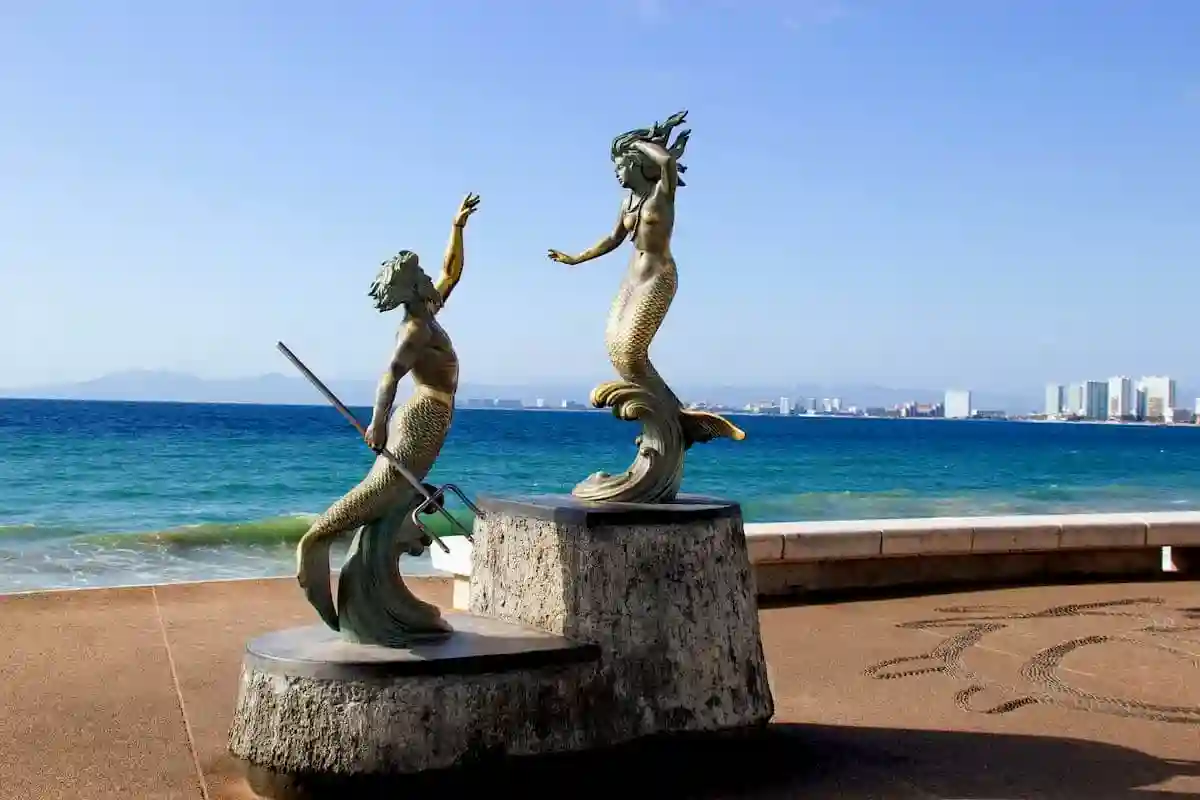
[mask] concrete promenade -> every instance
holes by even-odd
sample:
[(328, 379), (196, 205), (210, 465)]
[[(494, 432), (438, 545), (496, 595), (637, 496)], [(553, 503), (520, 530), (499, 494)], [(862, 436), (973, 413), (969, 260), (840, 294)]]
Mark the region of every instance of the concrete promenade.
[[(1139, 579), (1159, 577), (1164, 571), (1190, 573), (1200, 570), (1200, 512), (1154, 512), (883, 519), (806, 522), (747, 523), (744, 530), (760, 596), (795, 597), (838, 591), (929, 586), (944, 583), (960, 585), (1007, 581), (1058, 581), (1101, 577)], [(447, 540), (451, 552), (430, 551), (434, 567), (456, 577), (453, 599), (455, 608), (466, 608), (471, 567), (471, 544), (456, 536)]]
[[(1200, 583), (1175, 577), (1147, 582), (1040, 587), (773, 606), (766, 600), (760, 613), (777, 706), (776, 720), (766, 735), (753, 740), (627, 748), (614, 753), (540, 761), (493, 776), (478, 791), (510, 788), (524, 797), (767, 797), (942, 799), (1200, 797)], [(224, 751), (244, 642), (261, 632), (314, 621), (292, 579), (100, 590), (81, 590), (0, 597), (0, 800), (252, 797), (236, 766)], [(448, 579), (414, 580), (420, 595), (445, 606), (451, 599)], [(452, 798), (471, 788), (433, 785)]]

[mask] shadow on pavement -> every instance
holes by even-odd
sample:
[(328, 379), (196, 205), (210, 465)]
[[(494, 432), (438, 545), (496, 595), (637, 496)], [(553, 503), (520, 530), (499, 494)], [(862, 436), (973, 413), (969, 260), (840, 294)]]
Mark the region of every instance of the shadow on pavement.
[[(910, 798), (960, 800), (1122, 800), (1146, 800), (1145, 788), (1177, 777), (1200, 778), (1200, 762), (1163, 760), (1126, 747), (1083, 740), (1021, 735), (774, 723), (750, 734), (673, 738), (589, 753), (509, 760), (489, 766), (375, 783), (306, 784), (285, 789), (283, 779), (252, 774), (251, 782), (264, 797), (323, 798), (353, 793), (359, 798), (415, 796), (414, 791), (449, 797), (511, 789), (524, 798), (615, 798), (770, 798), (906, 800)], [(1182, 725), (1180, 736), (1195, 736), (1197, 731)]]
[(979, 593), (1018, 589), (1059, 589), (1067, 587), (1107, 586), (1152, 585), (1186, 584), (1196, 579), (1174, 573), (1131, 576), (1125, 575), (1106, 576), (1102, 575), (981, 579), (932, 581), (890, 586), (800, 590), (788, 594), (761, 596), (758, 600), (759, 609), (784, 609), (804, 605), (833, 605), (871, 601), (878, 601)]

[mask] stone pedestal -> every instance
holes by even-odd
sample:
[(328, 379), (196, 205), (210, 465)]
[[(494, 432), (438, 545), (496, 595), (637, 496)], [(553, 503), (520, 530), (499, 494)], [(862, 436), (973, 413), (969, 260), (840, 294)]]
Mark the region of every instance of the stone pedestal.
[(588, 747), (588, 687), (594, 683), (599, 649), (523, 625), (465, 614), (445, 614), (454, 631), (448, 639), (401, 649), (351, 643), (322, 625), (284, 630), (262, 636), (248, 644), (229, 743), (230, 752), (247, 763), (252, 776), (274, 775), (265, 785), (288, 785), (291, 790), (307, 781), (329, 787), (329, 780), (408, 774), (461, 765), (500, 755), (529, 755)]
[(469, 612), (444, 615), (454, 632), (447, 638), (399, 649), (351, 642), (321, 625), (278, 631), (248, 644), (228, 749), (245, 763), (254, 791), (266, 797), (327, 796), (362, 781), (485, 763), (503, 757), (585, 750), (659, 734), (739, 730), (767, 723), (774, 709), (760, 637), (754, 587), (739, 506), (724, 501), (684, 497), (668, 505), (590, 504), (565, 495), (521, 500), (481, 499), (486, 518), (476, 521)]
[(614, 744), (654, 734), (738, 729), (767, 723), (774, 710), (760, 634), (756, 598), (739, 505), (722, 500), (684, 496), (665, 504), (590, 504), (565, 495), (513, 499), (479, 498), (486, 517), (475, 524), (470, 597), (470, 612), (528, 625), (600, 648), (599, 668), (585, 694), (589, 699), (588, 737), (593, 745)]

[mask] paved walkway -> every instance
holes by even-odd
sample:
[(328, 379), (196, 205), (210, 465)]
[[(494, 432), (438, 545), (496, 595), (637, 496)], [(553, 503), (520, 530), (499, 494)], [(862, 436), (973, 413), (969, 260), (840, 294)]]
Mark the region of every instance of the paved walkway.
[[(526, 797), (654, 796), (658, 797), (893, 798), (1053, 798), (1090, 799), (1200, 796), (1200, 582), (1174, 582), (1019, 589), (763, 609), (761, 615), (777, 705), (776, 721), (767, 736), (751, 741), (655, 748), (544, 763), (508, 777), (512, 788)], [(224, 747), (244, 642), (260, 632), (313, 621), (292, 580), (277, 580), (0, 597), (0, 800), (77, 800), (252, 797)], [(447, 604), (449, 585), (433, 580), (416, 585), (426, 599)]]

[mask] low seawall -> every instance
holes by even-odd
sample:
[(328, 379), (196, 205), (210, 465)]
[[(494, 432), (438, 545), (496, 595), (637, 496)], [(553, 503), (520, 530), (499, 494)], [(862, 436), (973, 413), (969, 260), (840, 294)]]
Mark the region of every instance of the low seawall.
[[(1168, 573), (1194, 574), (1200, 566), (1200, 512), (1155, 512), (860, 520), (745, 524), (745, 531), (760, 596), (784, 596), (817, 592), (940, 584), (1128, 578), (1149, 578)], [(465, 608), (469, 590), (471, 544), (464, 539), (447, 539), (451, 553), (432, 552), (433, 567), (455, 576), (454, 606)]]

